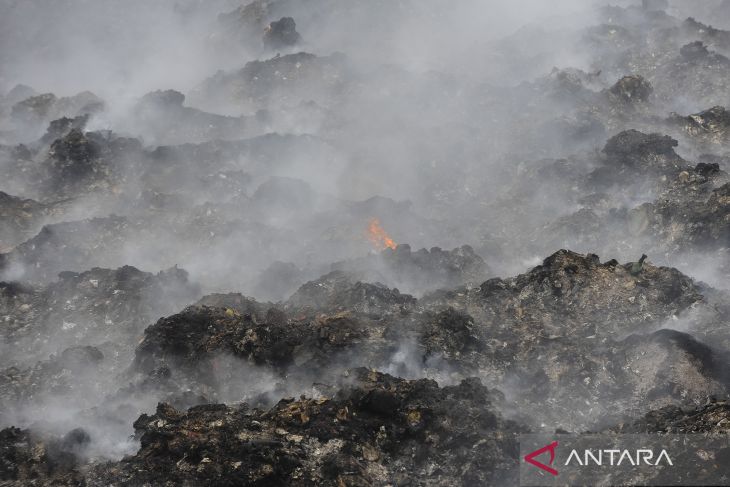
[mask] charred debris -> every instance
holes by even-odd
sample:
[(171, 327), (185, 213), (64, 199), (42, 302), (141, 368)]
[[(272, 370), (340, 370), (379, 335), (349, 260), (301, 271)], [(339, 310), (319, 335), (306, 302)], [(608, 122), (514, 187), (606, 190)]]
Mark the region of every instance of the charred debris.
[[(187, 54), (201, 63), (193, 83), (157, 83), (128, 97), (116, 96), (91, 73), (50, 92), (2, 39), (0, 54), (0, 89), (0, 486), (204, 485), (387, 486), (517, 485), (519, 434), (531, 432), (680, 433), (727, 435), (730, 431), (730, 78), (730, 12), (721, 0), (696, 5), (664, 0), (593, 6), (566, 30), (525, 25), (514, 33), (472, 42), (438, 2), (255, 1), (241, 6), (220, 0), (203, 9), (196, 1), (170, 2), (170, 24), (200, 34)], [(408, 38), (443, 33), (447, 56), (434, 47), (423, 59)], [(139, 53), (120, 59), (119, 76), (159, 69)], [(47, 41), (69, 23), (38, 30), (29, 55), (56, 52)], [(358, 31), (352, 16), (377, 26), (372, 34)], [(154, 63), (172, 63), (169, 51), (155, 51)], [(23, 39), (23, 32), (7, 29), (8, 42)], [(20, 8), (5, 17), (27, 23)]]

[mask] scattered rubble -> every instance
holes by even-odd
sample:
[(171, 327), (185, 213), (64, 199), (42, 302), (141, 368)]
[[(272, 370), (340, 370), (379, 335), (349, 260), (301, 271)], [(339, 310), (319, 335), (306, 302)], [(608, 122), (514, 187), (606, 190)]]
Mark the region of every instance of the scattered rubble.
[[(730, 293), (730, 114), (730, 33), (722, 23), (728, 2), (696, 4), (651, 0), (597, 9), (592, 24), (531, 23), (502, 39), (474, 37), (472, 21), (449, 25), (470, 11), (420, 1), (382, 2), (255, 0), (222, 15), (194, 2), (178, 2), (160, 27), (173, 42), (179, 66), (165, 74), (172, 46), (130, 42), (148, 27), (108, 13), (120, 26), (91, 22), (94, 6), (69, 3), (51, 27), (38, 12), (12, 25), (25, 3), (0, 16), (0, 367), (0, 485), (298, 485), (420, 485), (513, 485), (518, 483), (518, 433), (588, 432), (727, 435), (730, 430)], [(97, 77), (76, 68), (55, 86), (24, 66), (31, 58), (58, 69), (79, 54), (68, 48), (66, 16), (78, 19), (84, 66), (105, 71), (93, 60), (96, 47), (108, 54), (115, 71)], [(2, 46), (27, 45), (21, 54)], [(642, 483), (629, 475), (618, 483)]]

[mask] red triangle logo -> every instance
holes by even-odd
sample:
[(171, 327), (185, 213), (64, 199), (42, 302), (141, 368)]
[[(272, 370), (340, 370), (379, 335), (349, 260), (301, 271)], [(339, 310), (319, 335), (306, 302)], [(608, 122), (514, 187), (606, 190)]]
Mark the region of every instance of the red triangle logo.
[(550, 457), (549, 464), (552, 465), (554, 461), (555, 457), (555, 449), (558, 445), (558, 441), (553, 441), (553, 442), (541, 448), (530, 453), (524, 457), (525, 461), (555, 476), (558, 476), (558, 471), (550, 466), (542, 463), (534, 459), (538, 456), (548, 451), (550, 452)]

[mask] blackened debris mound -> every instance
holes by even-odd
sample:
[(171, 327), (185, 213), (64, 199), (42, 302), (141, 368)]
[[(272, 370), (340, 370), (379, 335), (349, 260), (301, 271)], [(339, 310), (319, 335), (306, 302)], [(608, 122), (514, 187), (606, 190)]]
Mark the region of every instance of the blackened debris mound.
[(710, 56), (710, 52), (707, 48), (702, 41), (695, 41), (685, 45), (680, 49), (680, 53), (683, 58), (688, 61), (694, 61), (703, 59)]
[(718, 163), (699, 162), (695, 168), (695, 172), (704, 177), (707, 178), (711, 176), (720, 172), (720, 167)]
[(280, 20), (271, 22), (265, 30), (263, 40), (265, 47), (276, 50), (281, 48), (293, 46), (300, 42), (301, 36), (296, 30), (296, 25), (295, 20), (291, 17), (282, 17)]
[(678, 142), (670, 137), (665, 135), (655, 134), (645, 134), (636, 130), (632, 129), (620, 133), (608, 140), (603, 150), (609, 157), (614, 158), (618, 161), (636, 162), (653, 155), (671, 157), (678, 157), (673, 148), (678, 146)]
[[(435, 292), (419, 301), (419, 305), (434, 310), (452, 307), (446, 311), (424, 316), (420, 341), (427, 358), (445, 360), (451, 367), (465, 371), (478, 371), (498, 383), (511, 378), (513, 398), (521, 411), (530, 411), (522, 420), (531, 425), (531, 415), (545, 416), (545, 411), (539, 412), (546, 400), (551, 404), (549, 415), (556, 423), (580, 431), (598, 418), (618, 420), (622, 411), (635, 411), (676, 402), (691, 402), (710, 394), (723, 394), (727, 389), (727, 381), (722, 372), (723, 355), (709, 349), (689, 335), (677, 332), (654, 331), (694, 307), (708, 309), (698, 285), (675, 269), (657, 267), (646, 261), (639, 274), (631, 275), (632, 264), (621, 265), (613, 259), (602, 264), (598, 257), (561, 250), (527, 273), (508, 279), (490, 279), (477, 288)], [(652, 376), (650, 388), (643, 381)], [(643, 370), (638, 377), (630, 370)], [(606, 367), (608, 363), (622, 365)], [(569, 364), (580, 363), (578, 368)]]
[(685, 133), (700, 140), (716, 144), (723, 144), (730, 136), (730, 114), (726, 108), (721, 106), (715, 106), (706, 110), (683, 117), (678, 115), (674, 115), (669, 118), (669, 123), (679, 126)]
[[(612, 259), (604, 263), (594, 254), (585, 255), (566, 250), (559, 250), (529, 272), (512, 278), (487, 280), (477, 288), (449, 293), (439, 292), (427, 297), (426, 301), (432, 300), (466, 310), (479, 321), (490, 323), (498, 329), (513, 333), (522, 326), (529, 327), (523, 331), (536, 334), (575, 336), (581, 334), (615, 334), (650, 329), (658, 325), (667, 317), (677, 314), (703, 299), (700, 289), (693, 280), (675, 269), (644, 264), (642, 274), (631, 276), (630, 265), (622, 266)], [(654, 311), (649, 317), (640, 312), (643, 302)]]
[(35, 434), (30, 430), (10, 427), (0, 430), (0, 484), (15, 486), (27, 485), (50, 486), (75, 486), (84, 485), (84, 479), (81, 470), (81, 460), (77, 455), (88, 441), (88, 435), (81, 429), (70, 432), (66, 438), (50, 438)]
[[(177, 314), (162, 319), (145, 330), (145, 335), (136, 350), (133, 371), (148, 375), (161, 367), (170, 367), (174, 376), (184, 378), (189, 385), (205, 390), (207, 384), (219, 390), (236, 370), (245, 364), (264, 368), (283, 377), (319, 377), (322, 381), (326, 375), (335, 374), (353, 364), (359, 365), (385, 363), (394, 350), (396, 343), (382, 340), (384, 334), (389, 339), (387, 328), (397, 322), (380, 319), (389, 313), (389, 308), (369, 308), (362, 314), (348, 310), (328, 313), (324, 310), (292, 310), (293, 316), (275, 307), (268, 308), (250, 301), (237, 299), (235, 294), (205, 297), (200, 303), (213, 303), (225, 307), (192, 306)], [(226, 368), (226, 356), (235, 359), (231, 371)]]
[(678, 141), (670, 136), (653, 133), (647, 134), (634, 129), (623, 131), (612, 137), (607, 141), (603, 149), (606, 158), (601, 161), (601, 165), (588, 175), (587, 182), (589, 187), (603, 188), (617, 185), (624, 188), (632, 188), (641, 187), (649, 191), (652, 186), (657, 187), (657, 182), (662, 176), (674, 177), (683, 170), (691, 170), (692, 166), (675, 152), (674, 148), (678, 146)]
[(107, 190), (116, 185), (121, 183), (126, 175), (123, 165), (141, 154), (142, 147), (140, 140), (129, 138), (117, 137), (107, 132), (84, 132), (75, 126), (64, 136), (55, 140), (51, 145), (45, 165), (47, 171), (41, 174), (40, 190), (63, 197), (101, 190)]
[(619, 99), (625, 102), (640, 101), (646, 101), (653, 92), (653, 88), (649, 82), (640, 75), (630, 75), (622, 78), (613, 85), (609, 90), (610, 93)]
[(72, 118), (64, 117), (50, 122), (46, 133), (41, 139), (42, 142), (51, 143), (68, 135), (70, 131), (75, 129), (79, 131), (83, 130), (89, 119), (89, 114), (84, 114)]
[(82, 179), (88, 176), (89, 173), (93, 171), (92, 161), (99, 156), (101, 149), (95, 141), (88, 139), (80, 129), (72, 129), (66, 136), (55, 141), (51, 146), (52, 167), (57, 176), (62, 179), (73, 178)]
[[(690, 309), (710, 309), (698, 285), (675, 269), (654, 266), (647, 260), (636, 273), (632, 262), (621, 266), (615, 259), (602, 264), (596, 255), (583, 255), (563, 250), (554, 254), (530, 272), (510, 279), (490, 279), (477, 287), (440, 291), (418, 300), (386, 287), (357, 281), (338, 271), (304, 285), (289, 301), (276, 305), (258, 303), (240, 295), (212, 295), (181, 313), (162, 319), (148, 329), (136, 352), (134, 371), (147, 375), (166, 366), (173, 376), (199, 392), (209, 394), (205, 387), (221, 390), (243, 366), (263, 367), (280, 379), (325, 380), (338, 370), (365, 364), (396, 371), (400, 374), (453, 372), (466, 376), (478, 373), (498, 383), (511, 376), (515, 401), (522, 405), (522, 411), (537, 411), (546, 397), (552, 401), (554, 416), (573, 429), (587, 428), (599, 418), (618, 419), (621, 411), (689, 401), (726, 390), (726, 380), (720, 371), (723, 357), (685, 333), (654, 330)], [(646, 372), (638, 377), (622, 365), (627, 363)], [(568, 419), (563, 416), (570, 407), (582, 411)], [(651, 374), (653, 388), (641, 382)], [(577, 361), (582, 364), (578, 369), (570, 365)], [(565, 388), (569, 382), (580, 386)]]
[(692, 408), (684, 408), (674, 405), (648, 412), (644, 417), (629, 424), (620, 425), (615, 430), (627, 433), (661, 433), (680, 434), (703, 433), (719, 433), (730, 434), (730, 401), (709, 396), (705, 404)]
[(471, 316), (463, 312), (457, 311), (451, 307), (435, 315), (434, 319), (430, 321), (430, 325), (424, 332), (422, 339), (426, 350), (426, 356), (437, 355), (445, 355), (451, 358), (457, 358), (462, 357), (471, 352), (482, 352), (487, 346), (485, 341), (479, 332), (478, 327)]
[(680, 174), (668, 192), (687, 192), (689, 197), (663, 197), (654, 202), (642, 205), (631, 212), (632, 223), (642, 235), (647, 234), (657, 238), (663, 249), (673, 252), (678, 249), (684, 251), (692, 247), (710, 251), (721, 251), (726, 248), (730, 232), (727, 223), (730, 219), (730, 182), (712, 189), (711, 179), (726, 177), (715, 165), (699, 166)]
[(495, 409), (495, 403), (503, 400), (500, 393), (488, 390), (476, 379), (466, 379), (456, 386), (440, 387), (432, 380), (405, 380), (365, 369), (354, 369), (333, 396), (282, 400), (268, 412), (243, 406), (210, 405), (194, 407), (183, 413), (162, 402), (154, 415), (142, 415), (134, 424), (141, 441), (140, 452), (118, 463), (96, 468), (93, 485), (101, 485), (105, 480), (120, 485), (161, 484), (169, 481), (180, 484), (215, 485), (400, 485), (406, 482), (469, 485), (515, 483), (518, 450), (515, 435), (524, 431), (514, 423), (504, 420)]

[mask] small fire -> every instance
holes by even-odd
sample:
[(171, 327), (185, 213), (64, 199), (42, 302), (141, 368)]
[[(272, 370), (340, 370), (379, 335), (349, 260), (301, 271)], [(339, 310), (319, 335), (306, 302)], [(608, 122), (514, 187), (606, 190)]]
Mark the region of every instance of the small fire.
[(386, 248), (395, 249), (396, 245), (395, 241), (388, 235), (382, 227), (378, 218), (371, 218), (368, 227), (368, 238), (377, 250), (382, 250)]

